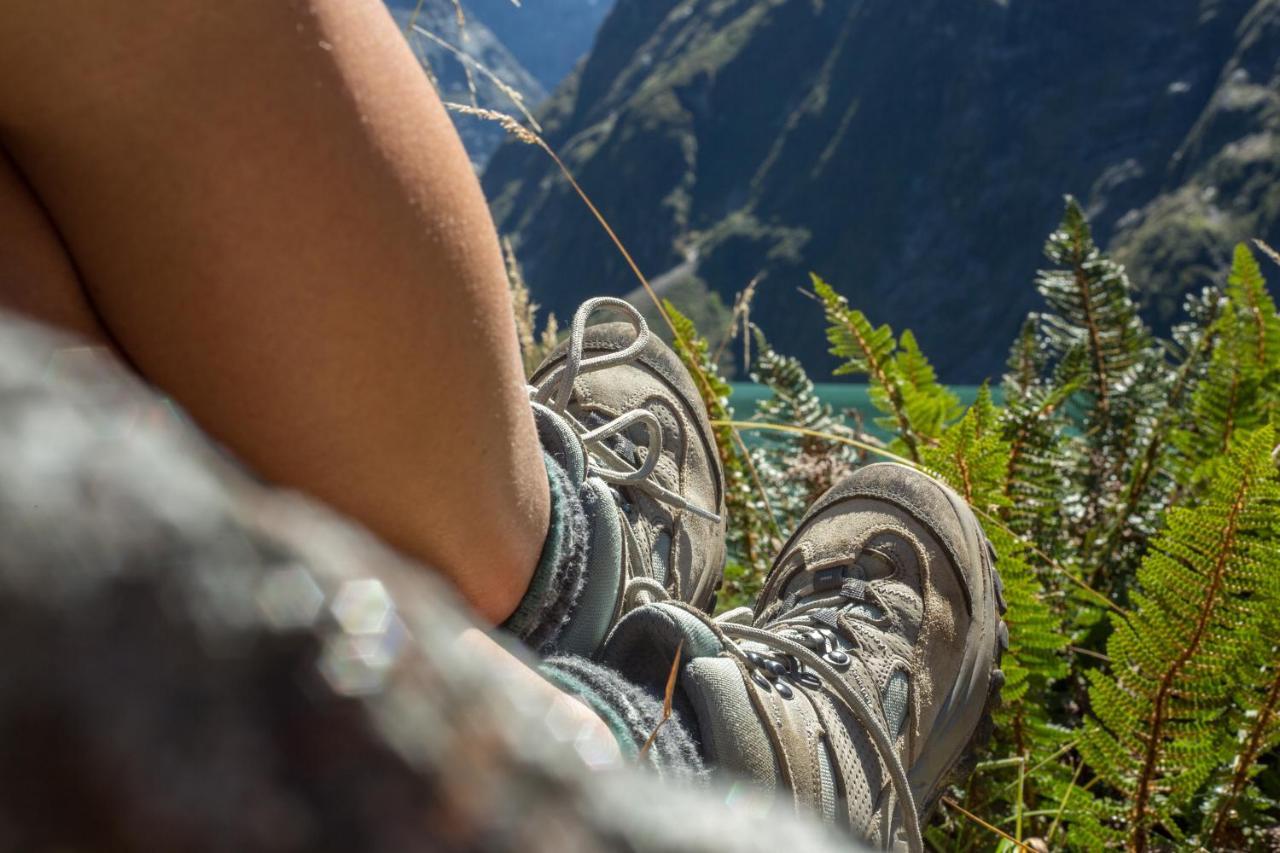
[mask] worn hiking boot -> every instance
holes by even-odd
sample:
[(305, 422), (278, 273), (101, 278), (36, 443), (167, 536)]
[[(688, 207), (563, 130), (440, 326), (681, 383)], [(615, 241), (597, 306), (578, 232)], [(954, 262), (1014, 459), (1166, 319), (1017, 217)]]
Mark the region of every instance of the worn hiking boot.
[(969, 507), (954, 492), (925, 475), (900, 465), (876, 464), (857, 471), (817, 501), (775, 561), (753, 613), (732, 613), (713, 621), (676, 603), (658, 603), (635, 611), (620, 623), (602, 650), (603, 662), (660, 693), (678, 651), (683, 661), (673, 704), (682, 721), (699, 733), (705, 760), (718, 771), (774, 794), (789, 790), (799, 808), (845, 828), (869, 844), (887, 849), (921, 850), (921, 826), (943, 792), (947, 779), (975, 743), (990, 735), (990, 715), (1004, 678), (997, 665), (1007, 642), (1001, 587), (992, 550)]
[[(591, 655), (617, 621), (628, 609), (667, 596), (704, 610), (712, 608), (725, 563), (724, 482), (703, 400), (688, 372), (673, 351), (649, 331), (641, 313), (622, 299), (598, 298), (585, 302), (575, 315), (570, 338), (552, 352), (531, 377), (531, 395), (543, 445), (582, 487), (590, 528), (590, 550), (584, 588), (560, 646), (563, 651)], [(627, 321), (587, 326), (587, 321), (602, 308), (624, 315)]]

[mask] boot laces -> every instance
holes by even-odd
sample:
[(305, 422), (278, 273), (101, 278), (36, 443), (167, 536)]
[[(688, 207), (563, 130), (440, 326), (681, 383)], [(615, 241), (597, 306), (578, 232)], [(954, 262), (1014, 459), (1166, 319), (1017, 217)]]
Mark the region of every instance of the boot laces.
[[(889, 775), (911, 852), (924, 850), (919, 818), (906, 770), (896, 747), (895, 740), (876, 709), (879, 704), (874, 687), (866, 683), (851, 666), (850, 652), (864, 662), (865, 672), (873, 672), (863, 655), (863, 632), (885, 627), (885, 607), (867, 581), (850, 577), (834, 594), (823, 596), (795, 594), (788, 599), (777, 617), (764, 616), (768, 629), (745, 623), (738, 611), (731, 611), (714, 620), (711, 626), (727, 640), (726, 648), (754, 673), (763, 670), (772, 681), (784, 675), (800, 687), (815, 690), (824, 687), (842, 703), (867, 734)], [(764, 655), (741, 648), (743, 641), (768, 648), (774, 654)], [(852, 645), (843, 649), (836, 639), (838, 634)]]
[[(627, 518), (632, 503), (621, 495), (619, 489), (636, 489), (660, 503), (686, 511), (717, 524), (722, 520), (718, 514), (693, 504), (681, 495), (665, 487), (652, 476), (661, 457), (663, 444), (661, 424), (653, 413), (645, 409), (637, 409), (602, 423), (586, 424), (569, 409), (576, 379), (586, 374), (636, 361), (647, 346), (651, 333), (641, 313), (624, 299), (600, 297), (585, 301), (574, 315), (566, 358), (552, 373), (541, 388), (530, 388), (531, 399), (552, 409), (569, 423), (587, 451), (588, 472), (611, 486), (615, 497)], [(636, 338), (623, 349), (589, 357), (585, 356), (585, 335), (589, 318), (602, 309), (610, 309), (623, 316), (636, 330)], [(647, 603), (670, 599), (673, 593), (656, 579), (645, 575), (637, 575), (626, 579), (621, 609), (625, 612)], [(633, 459), (626, 459), (608, 443), (612, 440), (623, 446), (633, 446), (630, 431), (636, 425), (643, 426), (645, 451), (642, 460), (638, 451), (632, 452)], [(623, 525), (626, 550), (639, 557), (642, 551), (629, 522)], [(672, 572), (675, 595), (679, 595), (679, 576)]]
[[(793, 660), (792, 666), (787, 667), (799, 685), (813, 690), (822, 685), (843, 704), (868, 735), (888, 774), (907, 836), (908, 847), (913, 853), (924, 850), (918, 815), (906, 770), (896, 748), (894, 740), (866, 696), (867, 690), (854, 690), (839, 670), (848, 670), (848, 662), (837, 663), (840, 659), (829, 652), (821, 657), (807, 645), (787, 636), (752, 626), (724, 623), (719, 626), (729, 638), (757, 643), (774, 649)], [(756, 662), (735, 644), (733, 649), (748, 666), (754, 667)]]
[[(597, 426), (589, 427), (568, 410), (575, 381), (585, 374), (636, 361), (647, 346), (651, 333), (641, 313), (628, 302), (618, 298), (599, 297), (584, 301), (574, 316), (566, 359), (553, 372), (541, 389), (530, 388), (532, 400), (550, 408), (569, 422), (588, 452), (588, 472), (614, 487), (635, 489), (643, 492), (656, 501), (688, 512), (717, 524), (722, 520), (717, 513), (693, 504), (681, 495), (661, 485), (652, 476), (661, 457), (663, 445), (661, 424), (653, 413), (645, 409), (637, 409)], [(600, 309), (610, 309), (623, 316), (636, 329), (636, 339), (623, 349), (587, 357), (584, 350), (587, 321)], [(637, 425), (644, 426), (646, 452), (638, 464), (632, 464), (608, 445), (607, 441), (617, 435), (628, 439), (627, 431)]]

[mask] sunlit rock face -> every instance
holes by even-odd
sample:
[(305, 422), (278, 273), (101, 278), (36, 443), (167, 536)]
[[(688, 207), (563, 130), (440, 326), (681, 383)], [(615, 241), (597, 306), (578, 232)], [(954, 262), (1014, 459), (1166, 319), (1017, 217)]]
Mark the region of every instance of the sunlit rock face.
[[(814, 269), (878, 321), (913, 329), (948, 381), (975, 381), (998, 372), (1022, 317), (1040, 303), (1032, 285), (1044, 239), (1059, 221), (1065, 192), (1086, 202), (1100, 239), (1129, 261), (1155, 320), (1166, 324), (1184, 291), (1202, 286), (1221, 270), (1233, 241), (1259, 235), (1280, 242), (1280, 0), (1086, 0), (1072, 3), (863, 0), (621, 0), (603, 25), (587, 62), (553, 96), (542, 117), (549, 139), (647, 273), (674, 290), (724, 302), (762, 272), (754, 315), (781, 350), (799, 355), (818, 373), (831, 366), (818, 310), (795, 294)], [(512, 236), (537, 301), (562, 316), (586, 294), (625, 294), (637, 285), (624, 261), (542, 151), (509, 142), (496, 152), (483, 179), (502, 231)]]
[(814, 830), (762, 808), (730, 815), (723, 795), (685, 789), (621, 765), (567, 720), (560, 703), (458, 644), (469, 619), (430, 569), (405, 561), (347, 522), (300, 498), (262, 487), (203, 439), (178, 410), (125, 377), (106, 354), (0, 315), (0, 850), (209, 851), (590, 851), (837, 850)]

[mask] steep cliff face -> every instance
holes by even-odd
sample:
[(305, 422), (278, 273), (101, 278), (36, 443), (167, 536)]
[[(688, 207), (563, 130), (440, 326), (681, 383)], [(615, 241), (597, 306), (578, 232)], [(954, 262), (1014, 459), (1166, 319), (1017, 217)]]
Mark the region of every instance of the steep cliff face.
[(1280, 3), (1258, 3), (1240, 22), (1231, 54), (1219, 75), (1211, 98), (1166, 165), (1157, 194), (1149, 202), (1120, 216), (1112, 242), (1113, 251), (1132, 268), (1136, 284), (1145, 292), (1158, 320), (1165, 320), (1176, 310), (1176, 296), (1216, 276), (1228, 261), (1232, 242), (1251, 236), (1265, 237), (1274, 245), (1280, 244)]
[[(1058, 220), (1063, 192), (1087, 199), (1100, 237), (1143, 266), (1141, 281), (1159, 310), (1214, 271), (1232, 239), (1279, 236), (1277, 100), (1280, 89), (1280, 0), (1082, 0), (1069, 4), (1013, 0), (620, 0), (601, 28), (592, 54), (550, 101), (543, 116), (546, 134), (648, 273), (687, 293), (706, 288), (727, 298), (763, 271), (755, 316), (779, 345), (820, 370), (828, 364), (818, 314), (795, 294), (810, 268), (830, 279), (876, 319), (915, 329), (948, 380), (972, 380), (997, 372), (1020, 319), (1037, 301), (1030, 285), (1044, 237)], [(484, 177), (502, 231), (513, 236), (538, 300), (562, 315), (588, 293), (626, 293), (635, 285), (620, 259), (540, 151), (510, 142), (496, 153)]]
[(591, 48), (596, 31), (612, 6), (614, 0), (525, 0), (518, 5), (509, 0), (463, 0), (467, 15), (483, 22), (532, 75), (549, 91), (558, 85)]

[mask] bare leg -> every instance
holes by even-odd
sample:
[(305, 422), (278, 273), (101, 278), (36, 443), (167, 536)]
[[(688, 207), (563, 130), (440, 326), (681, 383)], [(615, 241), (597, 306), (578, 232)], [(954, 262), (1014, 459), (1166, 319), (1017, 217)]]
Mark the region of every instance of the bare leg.
[[(482, 616), (497, 623), (513, 612), (528, 584), (549, 524), (547, 483), (526, 401), (499, 248), (483, 198), (448, 117), (378, 0), (128, 0), (0, 0), (0, 141), (49, 216), (45, 246), (65, 245), (71, 261), (30, 270), (41, 288), (0, 276), (0, 301), (92, 335), (96, 316), (136, 369), (184, 405), (203, 426), (269, 479), (315, 494), (447, 575)], [(16, 221), (0, 198), (0, 228)], [(18, 202), (32, 222), (40, 222), (40, 208)]]
[(28, 316), (36, 317), (51, 325), (70, 331), (98, 345), (106, 345), (108, 340), (79, 284), (76, 272), (58, 235), (38, 202), (7, 157), (0, 150), (0, 306)]

